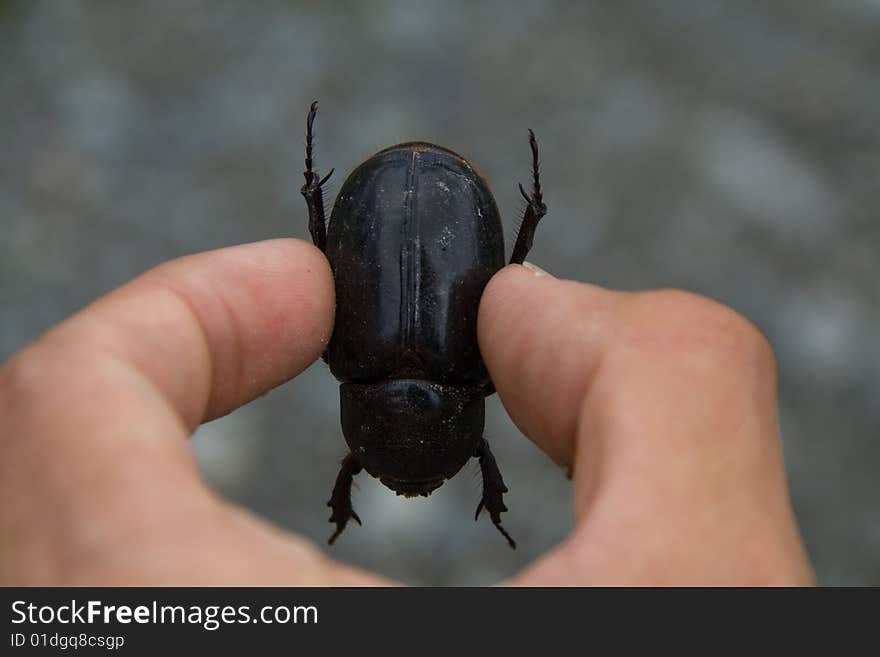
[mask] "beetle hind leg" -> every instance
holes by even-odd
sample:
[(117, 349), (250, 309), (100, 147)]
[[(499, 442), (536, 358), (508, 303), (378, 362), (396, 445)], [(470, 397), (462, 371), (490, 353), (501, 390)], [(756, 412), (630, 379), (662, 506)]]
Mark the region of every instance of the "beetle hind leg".
[(522, 264), (531, 248), (535, 232), (540, 219), (546, 215), (547, 209), (542, 196), (539, 173), (539, 157), (537, 141), (533, 131), (529, 129), (529, 142), (532, 154), (532, 174), (533, 178), (531, 194), (527, 194), (523, 186), (519, 185), (520, 192), (527, 204), (509, 264)]
[(505, 538), (512, 549), (516, 549), (516, 543), (501, 524), (500, 514), (508, 510), (503, 501), (503, 494), (509, 490), (504, 483), (502, 476), (488, 442), (482, 438), (475, 454), (479, 461), (483, 482), (483, 496), (476, 510), (475, 520), (479, 518), (481, 512), (485, 507), (494, 525)]
[(311, 104), (306, 123), (306, 152), (304, 178), (305, 182), (301, 189), (301, 193), (306, 200), (309, 216), (309, 229), (313, 242), (323, 253), (326, 249), (326, 224), (323, 197), (323, 186), (333, 173), (333, 169), (322, 179), (314, 168), (313, 151), (314, 132), (313, 127), (318, 105), (317, 100)]
[(331, 497), (327, 504), (332, 510), (329, 522), (336, 524), (336, 530), (328, 540), (328, 544), (332, 544), (345, 528), (351, 518), (361, 526), (361, 520), (353, 509), (351, 501), (351, 488), (354, 476), (361, 472), (362, 466), (353, 453), (349, 453), (343, 460), (341, 468), (336, 480)]

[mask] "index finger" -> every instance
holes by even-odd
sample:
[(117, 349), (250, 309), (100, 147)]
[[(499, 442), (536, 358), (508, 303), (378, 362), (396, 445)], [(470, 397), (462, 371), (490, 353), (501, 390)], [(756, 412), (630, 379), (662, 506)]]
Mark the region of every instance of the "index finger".
[(607, 489), (612, 480), (646, 482), (659, 477), (683, 484), (695, 476), (721, 468), (728, 474), (738, 472), (731, 464), (740, 463), (754, 471), (771, 468), (781, 472), (781, 454), (776, 413), (775, 364), (769, 343), (751, 323), (736, 312), (705, 297), (674, 290), (631, 293), (611, 291), (596, 286), (562, 280), (513, 265), (496, 275), (486, 288), (481, 302), (478, 326), (481, 352), (505, 407), (520, 429), (561, 465), (574, 469), (576, 492), (576, 514), (584, 511), (600, 485)]
[(617, 294), (595, 286), (556, 279), (530, 266), (508, 266), (492, 279), (485, 290), (480, 305), (478, 328), (481, 352), (505, 407), (518, 427), (561, 466), (572, 467), (580, 410), (593, 376), (600, 362), (607, 339), (609, 319), (617, 299)]

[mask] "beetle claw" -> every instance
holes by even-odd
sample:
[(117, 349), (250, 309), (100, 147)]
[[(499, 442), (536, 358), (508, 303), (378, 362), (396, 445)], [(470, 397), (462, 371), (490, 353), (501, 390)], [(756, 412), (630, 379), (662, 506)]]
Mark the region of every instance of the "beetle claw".
[(336, 529), (327, 542), (331, 545), (345, 528), (350, 518), (362, 526), (360, 518), (352, 508), (351, 499), (351, 488), (353, 477), (361, 471), (361, 466), (353, 453), (349, 453), (342, 462), (342, 466), (336, 480), (331, 497), (327, 504), (333, 510), (328, 521), (336, 524)]
[(314, 133), (313, 126), (318, 106), (318, 101), (312, 101), (307, 117), (306, 124), (306, 151), (304, 176), (305, 184), (300, 190), (306, 201), (309, 215), (309, 229), (313, 242), (321, 251), (325, 251), (326, 243), (326, 223), (321, 186), (328, 180), (333, 172), (333, 168), (322, 180), (314, 169), (313, 149)]
[(529, 128), (529, 141), (532, 154), (532, 194), (527, 194), (523, 186), (519, 184), (519, 190), (527, 204), (523, 218), (510, 261), (513, 264), (522, 264), (531, 248), (535, 231), (540, 220), (547, 213), (547, 208), (544, 203), (540, 183), (539, 168), (540, 162), (537, 142), (534, 132)]
[(503, 494), (508, 491), (494, 457), (490, 449), (487, 441), (483, 438), (475, 456), (478, 457), (483, 478), (483, 494), (475, 515), (475, 521), (484, 507), (487, 510), (494, 525), (505, 538), (512, 549), (516, 549), (516, 543), (503, 527), (501, 523), (500, 514), (508, 510), (503, 501)]

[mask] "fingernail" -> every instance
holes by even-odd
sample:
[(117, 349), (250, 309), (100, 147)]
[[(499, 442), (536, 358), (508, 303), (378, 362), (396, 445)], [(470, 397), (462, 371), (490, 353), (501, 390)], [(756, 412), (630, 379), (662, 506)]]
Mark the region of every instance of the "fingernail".
[(545, 277), (554, 278), (551, 274), (530, 262), (525, 261), (522, 266), (531, 271), (536, 278), (541, 277)]

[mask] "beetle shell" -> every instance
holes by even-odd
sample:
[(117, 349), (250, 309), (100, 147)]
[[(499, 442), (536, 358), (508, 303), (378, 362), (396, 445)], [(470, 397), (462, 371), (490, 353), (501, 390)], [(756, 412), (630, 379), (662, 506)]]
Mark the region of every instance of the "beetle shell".
[(489, 379), (479, 351), (476, 329), (479, 300), (488, 281), (504, 264), (504, 237), (499, 212), (488, 185), (459, 154), (430, 144), (415, 142), (384, 149), (358, 167), (344, 183), (335, 202), (327, 233), (327, 254), (335, 278), (337, 305), (335, 328), (326, 354), (332, 372), (341, 382), (341, 408), (343, 432), (350, 447), (362, 459), (364, 468), (401, 495), (427, 494), (457, 472), (474, 453), (483, 433), (485, 389)]
[(359, 166), (344, 183), (335, 202), (328, 228), (327, 254), (336, 281), (337, 311), (334, 332), (327, 352), (331, 371), (342, 382), (368, 382), (394, 378), (422, 378), (442, 383), (463, 384), (489, 381), (479, 353), (476, 335), (477, 312), (481, 294), (492, 275), (504, 265), (503, 231), (498, 210), (487, 184), (463, 158), (448, 150), (422, 143), (409, 143), (383, 150)]

